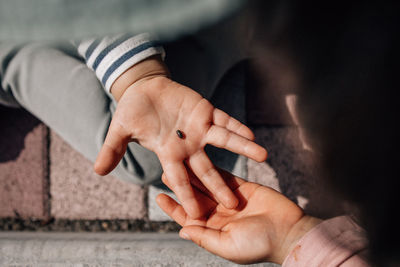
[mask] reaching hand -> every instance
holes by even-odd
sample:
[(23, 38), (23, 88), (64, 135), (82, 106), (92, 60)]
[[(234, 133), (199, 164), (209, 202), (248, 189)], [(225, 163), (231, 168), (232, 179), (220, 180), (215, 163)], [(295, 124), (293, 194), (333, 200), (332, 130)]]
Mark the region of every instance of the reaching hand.
[[(159, 158), (167, 180), (188, 213), (195, 218), (203, 215), (196, 200), (188, 178), (185, 165), (189, 167), (207, 188), (214, 193), (216, 199), (227, 208), (236, 208), (238, 201), (235, 196), (227, 186), (204, 151), (205, 144), (210, 144), (248, 157), (260, 162), (266, 159), (267, 153), (265, 149), (253, 142), (254, 136), (249, 128), (220, 110), (215, 108), (205, 99), (189, 88), (174, 82), (163, 76), (151, 76), (151, 77), (139, 80), (125, 90), (120, 99), (106, 138), (95, 164), (95, 171), (103, 176), (113, 170), (124, 155), (128, 143), (134, 141), (155, 152)], [(177, 129), (183, 133), (182, 139), (177, 134)]]
[[(238, 206), (234, 209), (227, 209), (216, 201), (214, 193), (208, 191), (194, 175), (190, 172), (190, 180), (195, 186), (194, 190), (196, 199), (200, 203), (203, 213), (208, 214), (204, 217), (197, 219), (190, 218), (181, 206), (175, 200), (164, 194), (160, 194), (157, 198), (158, 205), (179, 224), (183, 227), (180, 232), (181, 237), (192, 241), (209, 251), (224, 258), (241, 264), (268, 261), (281, 264), (301, 236), (321, 221), (305, 215), (299, 207), (280, 193), (270, 188), (253, 183), (247, 182), (228, 173), (220, 170), (224, 180), (239, 200)], [(163, 181), (170, 187), (169, 180), (165, 180), (163, 175)]]

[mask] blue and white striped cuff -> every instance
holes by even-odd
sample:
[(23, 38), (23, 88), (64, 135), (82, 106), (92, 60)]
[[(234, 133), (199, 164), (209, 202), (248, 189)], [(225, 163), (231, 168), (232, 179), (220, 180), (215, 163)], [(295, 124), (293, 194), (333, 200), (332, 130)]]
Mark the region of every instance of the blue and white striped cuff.
[(147, 58), (154, 55), (161, 54), (164, 60), (165, 55), (165, 51), (159, 44), (156, 39), (146, 32), (135, 36), (127, 35), (120, 35), (98, 39), (92, 39), (81, 42), (78, 47), (78, 51), (85, 59), (88, 66), (95, 72), (97, 77), (101, 81), (108, 92), (109, 92), (112, 85), (117, 78), (128, 69), (134, 65)]

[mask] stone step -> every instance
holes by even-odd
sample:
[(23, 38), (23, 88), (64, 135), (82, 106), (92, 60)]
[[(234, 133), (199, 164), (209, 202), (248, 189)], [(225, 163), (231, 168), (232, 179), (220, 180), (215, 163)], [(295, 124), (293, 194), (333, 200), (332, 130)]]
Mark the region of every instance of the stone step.
[[(137, 233), (133, 234), (121, 233), (38, 233), (16, 232), (1, 232), (0, 237), (0, 266), (7, 266), (13, 265), (32, 266), (129, 266), (188, 266), (192, 267), (201, 266), (244, 266), (232, 263), (214, 255), (198, 247), (190, 241), (181, 240), (177, 234)], [(278, 267), (279, 265), (268, 263), (252, 265), (250, 266)]]

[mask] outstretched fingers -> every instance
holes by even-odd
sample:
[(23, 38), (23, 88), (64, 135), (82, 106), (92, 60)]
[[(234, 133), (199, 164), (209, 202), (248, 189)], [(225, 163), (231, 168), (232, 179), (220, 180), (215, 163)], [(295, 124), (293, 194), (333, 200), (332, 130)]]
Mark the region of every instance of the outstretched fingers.
[(216, 125), (212, 125), (208, 131), (206, 139), (207, 143), (215, 146), (221, 148), (226, 149), (233, 152), (250, 158), (259, 162), (265, 161), (267, 157), (267, 153), (266, 149), (257, 144), (252, 141), (222, 127)]
[(239, 121), (230, 116), (222, 110), (215, 108), (213, 114), (213, 123), (218, 126), (226, 128), (226, 129), (243, 137), (250, 140), (254, 140), (254, 134), (251, 129)]
[(103, 145), (97, 157), (94, 167), (95, 172), (100, 175), (105, 175), (111, 172), (118, 164), (124, 155), (126, 151), (127, 146), (131, 139), (129, 133), (125, 131), (122, 126), (114, 122), (112, 122), (110, 126), (106, 137)]

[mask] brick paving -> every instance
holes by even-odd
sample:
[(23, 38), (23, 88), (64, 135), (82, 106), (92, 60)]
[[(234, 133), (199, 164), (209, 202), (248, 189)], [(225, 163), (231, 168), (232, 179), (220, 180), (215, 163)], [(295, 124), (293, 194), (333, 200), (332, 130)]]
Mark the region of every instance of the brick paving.
[[(154, 200), (160, 189), (153, 187), (141, 187), (121, 181), (109, 175), (101, 177), (93, 173), (92, 164), (67, 144), (55, 133), (48, 134), (48, 129), (24, 110), (7, 110), (7, 118), (2, 114), (1, 123), (4, 127), (0, 134), (0, 218), (37, 219), (47, 220), (53, 217), (56, 221), (65, 220), (89, 221), (94, 220), (125, 220), (125, 224), (137, 220), (138, 224), (145, 222), (158, 222), (170, 220), (158, 208)], [(249, 180), (270, 186), (283, 193), (304, 208), (309, 214), (325, 218), (343, 213), (349, 210), (347, 204), (337, 202), (328, 189), (321, 186), (315, 167), (311, 152), (305, 149), (300, 140), (298, 128), (293, 126), (279, 127), (255, 126), (256, 141), (268, 149), (269, 157), (265, 163), (258, 163), (248, 160), (248, 168)]]
[(55, 133), (51, 131), (50, 158), (51, 156), (50, 177), (51, 209), (51, 215), (56, 218), (79, 219), (142, 219), (146, 216), (147, 212), (145, 205), (146, 190), (136, 185), (121, 181), (110, 175), (104, 177), (97, 175), (93, 172), (93, 164), (73, 149), (67, 144)]

